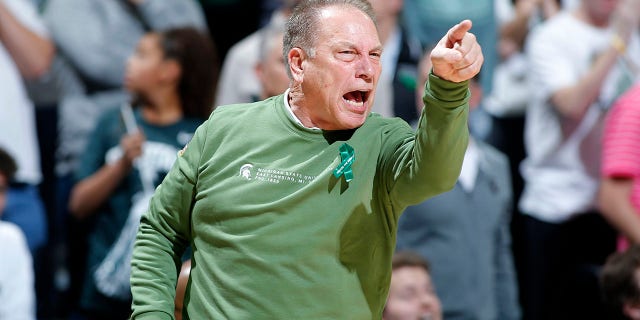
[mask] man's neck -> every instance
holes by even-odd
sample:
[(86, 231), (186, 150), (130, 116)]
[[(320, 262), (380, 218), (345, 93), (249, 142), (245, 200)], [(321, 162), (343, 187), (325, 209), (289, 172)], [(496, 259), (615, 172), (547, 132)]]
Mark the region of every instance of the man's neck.
[(302, 93), (297, 92), (294, 90), (288, 89), (285, 94), (285, 106), (297, 122), (303, 126), (307, 128), (314, 129), (319, 129), (313, 122), (310, 116), (304, 108), (300, 107), (297, 101), (302, 101)]

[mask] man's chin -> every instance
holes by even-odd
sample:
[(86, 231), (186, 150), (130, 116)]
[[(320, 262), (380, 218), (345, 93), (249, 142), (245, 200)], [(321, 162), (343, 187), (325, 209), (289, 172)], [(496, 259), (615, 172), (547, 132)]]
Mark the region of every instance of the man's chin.
[(355, 114), (357, 113), (352, 114), (347, 118), (346, 118), (344, 122), (346, 129), (355, 129), (361, 127), (365, 122), (370, 112), (366, 112), (362, 114)]
[(361, 121), (350, 121), (350, 122), (345, 124), (340, 130), (351, 130), (356, 129), (360, 127), (365, 123), (364, 119)]

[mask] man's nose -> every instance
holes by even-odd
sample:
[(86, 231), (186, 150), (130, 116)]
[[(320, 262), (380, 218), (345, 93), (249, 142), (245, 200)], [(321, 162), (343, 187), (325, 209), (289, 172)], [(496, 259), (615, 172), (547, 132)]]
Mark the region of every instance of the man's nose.
[(372, 80), (374, 75), (376, 71), (376, 67), (369, 56), (363, 55), (364, 56), (360, 56), (356, 72), (357, 72), (356, 76), (363, 79), (368, 81)]

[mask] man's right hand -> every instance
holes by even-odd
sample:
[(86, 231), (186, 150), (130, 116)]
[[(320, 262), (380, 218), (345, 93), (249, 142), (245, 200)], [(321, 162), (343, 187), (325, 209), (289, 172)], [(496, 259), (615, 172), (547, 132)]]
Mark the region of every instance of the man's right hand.
[(481, 48), (474, 34), (468, 32), (472, 26), (471, 20), (464, 20), (451, 28), (444, 37), (440, 40), (431, 53), (431, 59), (433, 66), (433, 73), (440, 78), (454, 82), (462, 82), (473, 78), (480, 70), (484, 60)]

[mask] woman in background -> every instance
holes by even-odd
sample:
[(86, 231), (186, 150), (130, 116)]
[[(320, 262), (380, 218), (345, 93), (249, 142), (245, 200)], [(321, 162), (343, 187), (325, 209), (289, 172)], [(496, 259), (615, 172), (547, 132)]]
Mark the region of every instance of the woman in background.
[(81, 219), (88, 218), (95, 219), (89, 238), (88, 261), (80, 306), (90, 319), (125, 319), (129, 317), (131, 300), (128, 281), (130, 255), (139, 217), (146, 209), (150, 196), (173, 164), (179, 150), (190, 140), (196, 129), (210, 113), (213, 99), (215, 73), (213, 62), (214, 48), (209, 37), (193, 28), (177, 28), (158, 33), (148, 33), (139, 42), (135, 52), (128, 60), (124, 85), (134, 98), (132, 105), (136, 107), (134, 112), (128, 105), (106, 112), (100, 119), (90, 139), (76, 175), (78, 182), (72, 190), (69, 206), (72, 214)]

